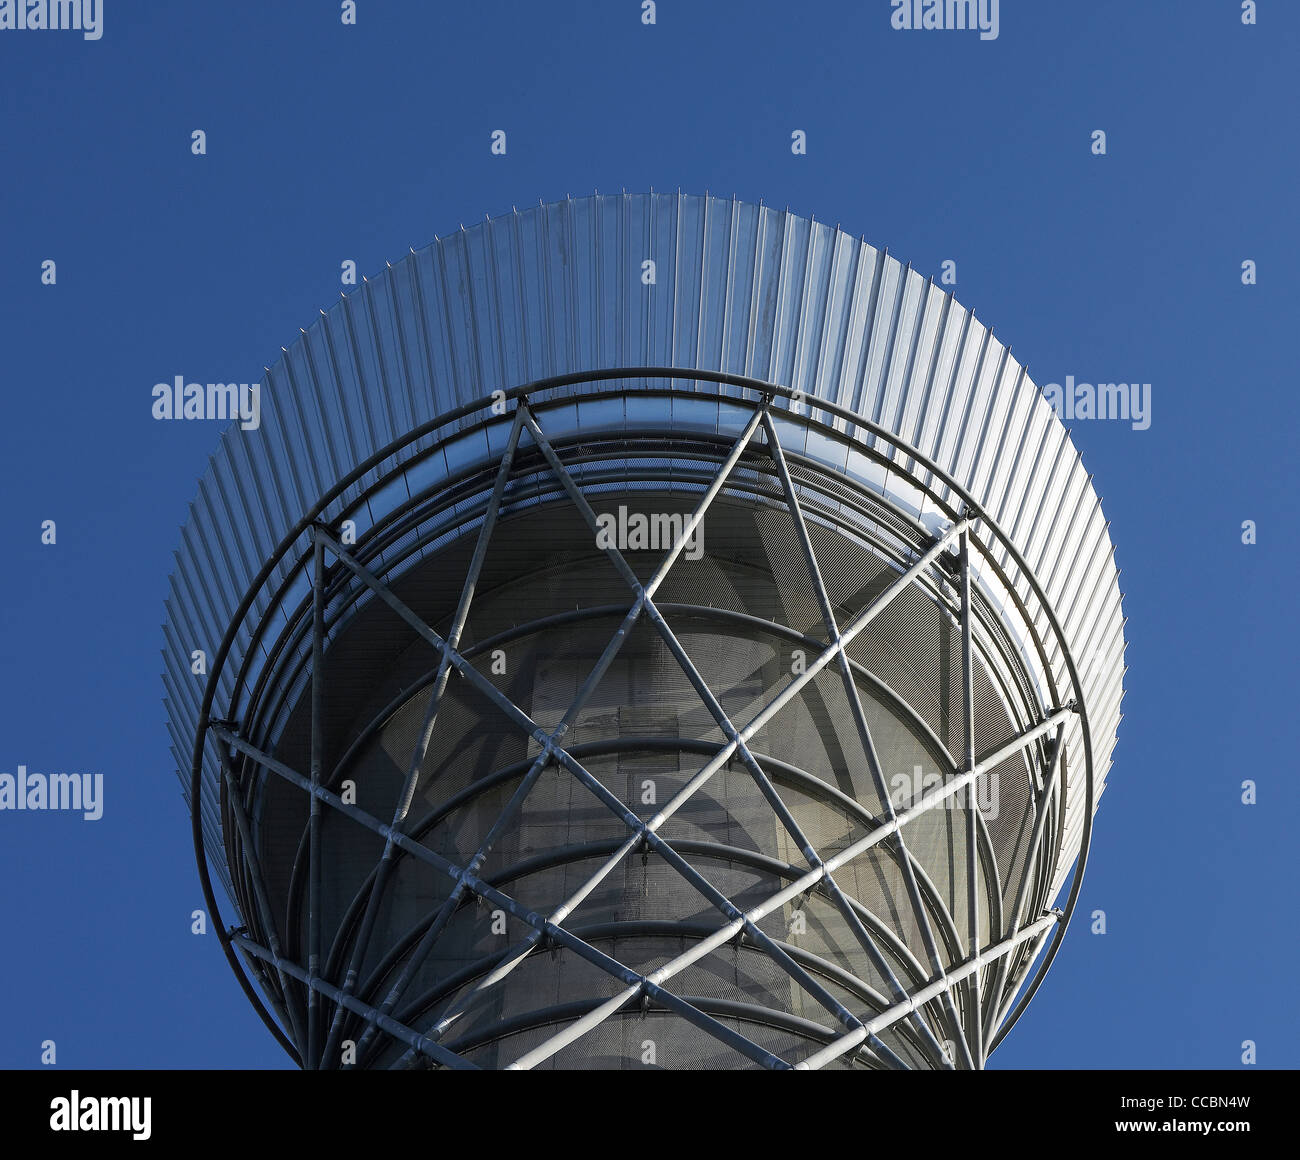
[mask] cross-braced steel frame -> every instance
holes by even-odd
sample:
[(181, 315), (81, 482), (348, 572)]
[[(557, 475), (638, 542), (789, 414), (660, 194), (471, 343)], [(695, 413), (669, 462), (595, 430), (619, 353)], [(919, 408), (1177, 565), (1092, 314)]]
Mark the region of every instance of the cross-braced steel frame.
[[(344, 1065), (366, 1064), (385, 1040), (406, 1047), (397, 1065), (476, 1066), (444, 1041), (456, 1023), (528, 958), (545, 949), (566, 948), (622, 985), (611, 997), (547, 1013), (552, 1032), (509, 1063), (524, 1070), (554, 1057), (615, 1014), (646, 1007), (673, 1013), (762, 1068), (809, 1069), (846, 1059), (873, 1067), (908, 1067), (880, 1033), (898, 1024), (930, 1066), (979, 1068), (1018, 1018), (1049, 967), (1073, 910), (1086, 861), (1092, 816), (1092, 754), (1082, 687), (1061, 629), (1032, 571), (994, 521), (937, 465), (884, 429), (832, 403), (806, 399), (809, 425), (821, 418), (858, 437), (870, 456), (897, 471), (903, 462), (946, 518), (934, 535), (915, 525), (914, 548), (884, 590), (850, 615), (837, 617), (810, 538), (805, 508), (773, 415), (792, 422), (789, 389), (756, 380), (695, 370), (632, 368), (561, 376), (500, 393), (482, 421), (510, 425), (454, 614), (441, 635), (399, 598), (378, 565), (381, 528), (349, 546), (338, 535), (340, 496), (376, 467), (428, 449), (430, 436), (474, 416), (469, 406), (422, 427), (378, 452), (335, 486), (290, 530), (251, 586), (214, 659), (201, 711), (192, 764), (194, 839), (205, 898), (238, 981), (281, 1044), (305, 1069), (338, 1066), (348, 1021), (362, 1028)], [(546, 731), (475, 666), (472, 657), (493, 641), (463, 651), (460, 641), (525, 437), (595, 537), (598, 519), (586, 492), (542, 426), (546, 408), (581, 384), (691, 379), (689, 398), (699, 399), (711, 382), (745, 389), (724, 402), (751, 412), (700, 495), (682, 533), (645, 583), (615, 545), (603, 549), (629, 590), (630, 607), (575, 611), (574, 616), (622, 614), (616, 629), (557, 726)], [(736, 484), (736, 467), (765, 458), (780, 485), (827, 633), (814, 654), (746, 723), (731, 720), (675, 633), (655, 596), (717, 497)], [(385, 822), (332, 790), (347, 757), (326, 767), (323, 719), (327, 604), (344, 583), (387, 606), (438, 654), (425, 713), (391, 817)], [(948, 780), (895, 810), (861, 699), (862, 672), (847, 647), (912, 584), (952, 596), (960, 621), (965, 738)], [(583, 764), (592, 748), (566, 744), (566, 736), (637, 625), (650, 624), (725, 737), (667, 804), (643, 821)], [(454, 673), (537, 746), (520, 781), (473, 855), (460, 865), (420, 842), (429, 822), (410, 817), (415, 787)], [(305, 542), (310, 574), (310, 760), (306, 774), (273, 756), (236, 712), (249, 671), (246, 654), (225, 714), (213, 714), (213, 701), (238, 628), (277, 564)], [(875, 816), (858, 806), (868, 834), (834, 853), (819, 851), (804, 833), (777, 785), (802, 775), (751, 749), (752, 739), (825, 669), (839, 674), (881, 809)], [(603, 848), (599, 866), (560, 904), (543, 915), (480, 875), (486, 859), (548, 768), (561, 768), (625, 825), (626, 837)], [(1002, 579), (1027, 624), (1033, 621), (993, 548), (999, 549), (1046, 619), (1069, 677), (1059, 690), (1049, 679), (1021, 732), (989, 753), (976, 754), (974, 692), (976, 610), (972, 555)], [(806, 864), (781, 866), (782, 888), (742, 910), (660, 833), (666, 822), (731, 761), (742, 765)], [(694, 946), (643, 974), (599, 949), (597, 935), (574, 925), (583, 901), (630, 855), (657, 855), (717, 911), (716, 927), (698, 929)], [(789, 1018), (810, 1047), (796, 1058), (781, 1058), (739, 1030), (754, 1013), (743, 1005), (677, 993), (670, 981), (720, 947), (738, 940), (763, 953), (830, 1017), (826, 1023)], [(306, 870), (305, 962), (285, 953), (259, 861), (249, 805), (256, 784), (270, 774), (308, 794), (309, 814), (296, 871)], [(523, 923), (529, 934), (471, 977), (430, 1024), (416, 1027), (408, 991), (459, 905), (476, 897)], [(825, 966), (763, 931), (760, 920), (811, 891), (830, 901), (890, 993), (882, 995), (856, 980), (862, 1007), (853, 1011), (825, 985)], [(1003, 913), (999, 868), (977, 804), (976, 782), (1002, 761), (1025, 754), (1034, 768), (1031, 834), (1011, 907)], [(416, 858), (452, 883), (449, 894), (389, 958), (397, 970), (377, 1002), (361, 972), (396, 859)], [(323, 947), (321, 825), (327, 809), (382, 837), (382, 854), (352, 908), (335, 947)], [(907, 824), (952, 799), (965, 802), (966, 946), (952, 954), (957, 925), (906, 844)], [(926, 956), (897, 969), (907, 950), (839, 884), (835, 873), (877, 846), (897, 861)], [(197, 809), (207, 747), (217, 753), (246, 925), (226, 929), (212, 891)], [(1081, 729), (1086, 818), (1065, 909), (1043, 909), (1059, 851), (1052, 837), (1064, 801), (1062, 740), (1076, 715)], [(987, 884), (988, 929), (981, 929), (980, 882)], [(1051, 674), (1043, 641), (1034, 638), (1044, 673)], [(275, 1015), (261, 1002), (249, 974), (259, 982)]]

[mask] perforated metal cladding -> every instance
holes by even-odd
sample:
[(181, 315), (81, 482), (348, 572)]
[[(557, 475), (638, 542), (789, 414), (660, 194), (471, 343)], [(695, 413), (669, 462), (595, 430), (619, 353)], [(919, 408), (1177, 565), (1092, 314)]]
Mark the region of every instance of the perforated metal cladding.
[[(767, 955), (750, 947), (729, 947), (675, 976), (675, 990), (770, 1051), (795, 1060), (808, 1051), (808, 1039), (817, 1035), (830, 1039), (825, 1012), (800, 993)], [(748, 1066), (748, 1061), (736, 1051), (672, 1016), (653, 1011), (639, 1013), (635, 1009), (623, 1019), (615, 1019), (604, 1037), (562, 1052), (544, 1066), (559, 1068), (732, 1068)], [(554, 986), (559, 973), (545, 956), (535, 961), (533, 974), (521, 981), (526, 990), (547, 990), (556, 998), (554, 1016), (540, 1026), (512, 1028), (513, 1021), (525, 1022), (518, 1013), (503, 1010), (494, 1018), (472, 1016), (473, 1026), (459, 1024), (448, 1042), (481, 1066), (498, 1067), (516, 1058), (575, 1015)], [(606, 953), (646, 974), (691, 948), (693, 940), (665, 932), (652, 937), (593, 937), (592, 942)], [(925, 1056), (904, 1031), (888, 1030), (882, 1038), (913, 1066), (926, 1067)], [(866, 1006), (862, 994), (825, 979), (828, 990), (853, 1010)], [(795, 1015), (777, 1016), (766, 1003), (776, 993), (787, 993)], [(567, 964), (572, 954), (564, 950), (556, 954), (557, 963)], [(570, 1002), (579, 1011), (593, 991)], [(598, 992), (600, 982), (590, 975), (586, 981)], [(789, 1026), (770, 1026), (771, 1021), (785, 1018)], [(724, 1015), (728, 1008), (744, 1014)]]
[[(620, 988), (612, 978), (565, 949), (529, 957), (516, 971), (511, 987), (469, 1011), (446, 1038), (447, 1045), (485, 1067), (501, 1067), (532, 1045), (531, 1030), (561, 1025)], [(807, 1053), (806, 1037), (832, 1038), (830, 1020), (823, 1008), (801, 991), (769, 956), (753, 946), (728, 945), (674, 976), (673, 990), (706, 1010), (719, 1011), (724, 1003), (748, 1008), (737, 1027), (783, 1021), (799, 1029), (787, 1045), (790, 1059)], [(662, 924), (649, 935), (610, 935), (597, 927), (574, 924), (575, 932), (638, 973), (650, 973), (690, 949), (698, 940)], [(701, 1050), (727, 1067), (745, 1066), (746, 1060), (732, 1049), (706, 1048), (692, 1027), (671, 1016), (652, 1020), (653, 1032), (642, 1038), (623, 1065), (642, 1066), (644, 1038), (652, 1039), (659, 1067), (699, 1067)], [(819, 981), (844, 1005), (857, 1011), (873, 1007), (871, 997), (856, 982), (823, 966)], [(453, 977), (448, 985), (436, 989), (402, 1012), (411, 1020), (425, 1003), (436, 1013), (449, 1010), (465, 987)], [(925, 1055), (905, 1028), (888, 1033), (885, 1041), (916, 1066), (926, 1066)], [(606, 1053), (586, 1048), (557, 1056), (558, 1066), (598, 1066), (578, 1060), (607, 1060)], [(785, 950), (815, 971), (817, 963), (803, 946), (786, 942)], [(781, 1007), (771, 1005), (774, 995), (785, 999)], [(401, 1052), (394, 1047), (387, 1061), (391, 1063)]]
[[(895, 598), (877, 620), (875, 628), (852, 641), (845, 651), (904, 702), (942, 745), (946, 755), (946, 767), (964, 769), (967, 753), (965, 712), (960, 691), (963, 679), (960, 625), (916, 584)], [(1027, 758), (1018, 754), (1001, 762), (980, 780), (976, 793), (1000, 865), (1009, 862), (1021, 820), (1033, 804)], [(818, 524), (811, 524), (809, 533), (827, 589), (845, 611), (841, 621), (875, 598), (887, 586), (892, 573), (876, 571), (876, 580), (864, 582), (861, 559), (869, 550)], [(1025, 727), (1013, 725), (1007, 711), (1008, 702), (980, 663), (973, 670), (973, 724), (974, 752), (977, 760), (998, 748)], [(952, 825), (941, 825), (932, 817), (922, 817), (915, 824), (917, 834), (925, 833), (931, 848), (945, 845), (956, 851), (964, 842), (963, 834), (951, 835)], [(948, 889), (958, 889), (957, 872), (950, 868)], [(907, 772), (895, 759), (894, 772)]]
[[(657, 605), (727, 718), (741, 729), (820, 651), (828, 634), (789, 511), (723, 494), (656, 594)], [(476, 668), (548, 733), (559, 725), (633, 600), (631, 591), (573, 507), (553, 504), (506, 513), (491, 542), (460, 646)], [(914, 990), (933, 974), (921, 929), (929, 920), (945, 967), (965, 957), (965, 798), (909, 822), (902, 846), (892, 837), (851, 861), (834, 876), (889, 965), (893, 980), (877, 969), (824, 887), (774, 910), (758, 926), (857, 1014), (892, 1003), (895, 983)], [(585, 897), (564, 925), (576, 931), (609, 930), (611, 943), (663, 947), (716, 930), (727, 921), (713, 891), (744, 912), (806, 872), (809, 863), (740, 758), (735, 756), (680, 807), (658, 832), (708, 883), (694, 885), (657, 852), (633, 853)], [(638, 818), (647, 819), (676, 795), (727, 738), (654, 625), (641, 618), (569, 727), (564, 747)], [(960, 637), (949, 613), (915, 585), (892, 602), (848, 651), (862, 667), (854, 682), (878, 761), (881, 784), (896, 810), (954, 774), (953, 750), (963, 750)], [(357, 803), (378, 817), (390, 817), (424, 720), (438, 654), (373, 599), (334, 630), (326, 667), (330, 704), (340, 706), (328, 729), (330, 784), (355, 783)], [(839, 667), (831, 664), (749, 740), (749, 746), (806, 840), (824, 859), (868, 835), (887, 813)], [(432, 1029), (530, 930), (470, 898), (455, 907), (429, 953), (415, 963), (413, 952), (454, 883), (400, 853), (362, 963), (358, 998), (379, 1005), (398, 977), (408, 973), (397, 1014), (412, 1026)], [(461, 677), (452, 677), (421, 765), (406, 829), (457, 866), (469, 863), (519, 787), (540, 747)], [(628, 836), (627, 824), (566, 769), (553, 762), (542, 771), (481, 862), (479, 876), (536, 913), (549, 914), (574, 894)], [(617, 994), (618, 981), (574, 955), (537, 951), (454, 1024), (445, 1043), (489, 1037), (473, 1051), (502, 1064), (526, 1049), (536, 1025), (561, 1026), (577, 1006)], [(754, 1008), (733, 1018), (746, 1037), (764, 1045), (757, 1026), (793, 1061), (834, 1037), (836, 1018), (770, 958), (738, 975), (735, 946), (726, 944), (673, 980), (669, 989)], [(329, 872), (322, 910), (328, 961), (335, 973), (348, 961), (382, 841), (333, 813), (322, 830)], [(272, 780), (259, 797), (261, 856), (288, 947), (300, 950), (305, 937), (302, 809), (299, 792)], [(840, 625), (898, 574), (863, 545), (810, 518), (808, 530)], [(395, 590), (426, 621), (445, 633), (473, 542), (463, 536), (403, 575)], [(681, 1066), (744, 1064), (734, 1051), (687, 1023), (655, 1040)], [(624, 490), (592, 496), (597, 511), (685, 516), (690, 496)], [(977, 665), (977, 752), (1015, 733), (994, 687)], [(988, 831), (998, 863), (1012, 855), (1026, 797), (1000, 798)], [(278, 741), (278, 757), (305, 765), (309, 716), (304, 697)], [(667, 544), (621, 544), (640, 581), (653, 576)], [(933, 1065), (909, 1023), (886, 1041), (908, 1062)], [(554, 1064), (599, 1057), (624, 1040), (610, 1030), (609, 1045), (563, 1051)], [(912, 905), (901, 868), (905, 855), (913, 859), (926, 919)], [(937, 1001), (922, 1010), (937, 1039), (952, 1038)], [(368, 1063), (392, 1064), (406, 1049), (383, 1043)], [(980, 881), (981, 927), (990, 928), (987, 885)], [(347, 1021), (345, 1036), (359, 1038), (364, 1022)]]

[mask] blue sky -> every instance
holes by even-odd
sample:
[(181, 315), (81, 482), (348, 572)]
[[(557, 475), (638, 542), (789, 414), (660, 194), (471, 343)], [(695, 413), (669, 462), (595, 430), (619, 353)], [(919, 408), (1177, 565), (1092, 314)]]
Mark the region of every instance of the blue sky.
[[(89, 770), (105, 775), (105, 816), (0, 812), (0, 924), (11, 936), (0, 970), (0, 1067), (35, 1067), (49, 1038), (63, 1067), (288, 1067), (242, 996), (213, 937), (190, 934), (190, 912), (203, 904), (161, 709), (161, 608), (178, 530), (219, 432), (217, 424), (153, 422), (150, 388), (181, 373), (200, 381), (249, 381), (339, 293), (339, 263), (351, 257), (364, 273), (482, 215), (594, 189), (733, 193), (841, 224), (929, 274), (957, 261), (956, 298), (995, 328), (1036, 379), (1151, 382), (1152, 426), (1080, 421), (1073, 433), (1112, 522), (1131, 641), (1124, 719), (1076, 919), (1047, 981), (991, 1067), (1239, 1068), (1242, 1040), (1256, 1041), (1260, 1067), (1300, 1067), (1294, 931), (1296, 619), (1286, 613), (1300, 561), (1290, 510), (1296, 461), (1297, 91), (1300, 5), (1261, 0), (1258, 27), (1242, 26), (1239, 0), (1001, 0), (1000, 34), (892, 31), (888, 1), (662, 0), (655, 27), (641, 25), (639, 0), (415, 4), (360, 0), (356, 27), (342, 26), (337, 2), (105, 3), (104, 37), (0, 31), (0, 399), (0, 490), (8, 523), (0, 582), (0, 770)], [(507, 130), (508, 155), (491, 156), (488, 136)], [(1259, 805), (1240, 804), (1244, 779), (1257, 781)], [(1258, 286), (1241, 285), (1244, 260), (1258, 261)], [(807, 131), (807, 156), (791, 154), (792, 130)], [(207, 156), (190, 153), (192, 130), (207, 132)], [(1093, 910), (1106, 911), (1107, 934), (1089, 933)], [(1092, 155), (1093, 130), (1107, 132), (1107, 156)], [(1256, 520), (1258, 543), (1242, 545), (1242, 521)], [(57, 284), (40, 284), (44, 260), (57, 261)], [(46, 519), (57, 521), (57, 544), (39, 542)]]

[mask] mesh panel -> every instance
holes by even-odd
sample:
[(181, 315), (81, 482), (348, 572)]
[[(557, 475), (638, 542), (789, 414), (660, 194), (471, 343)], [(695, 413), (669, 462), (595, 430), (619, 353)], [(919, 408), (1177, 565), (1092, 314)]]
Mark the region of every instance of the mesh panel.
[[(637, 974), (668, 964), (739, 912), (760, 906), (809, 870), (805, 842), (824, 859), (867, 837), (887, 815), (953, 775), (964, 758), (960, 631), (950, 609), (915, 584), (895, 598), (847, 649), (858, 670), (848, 688), (838, 663), (827, 665), (749, 739), (758, 774), (735, 753), (681, 803), (674, 801), (728, 738), (655, 625), (643, 616), (599, 680), (588, 680), (634, 596), (575, 508), (555, 503), (506, 513), (488, 549), (460, 645), (479, 673), (548, 734), (570, 718), (563, 744), (597, 784), (593, 787), (553, 759), (534, 775), (521, 807), (501, 821), (541, 749), (490, 697), (453, 672), (419, 766), (406, 830), (459, 867), (478, 857), (478, 877), (543, 917), (582, 894), (563, 924)], [(533, 927), (468, 893), (451, 905), (452, 877), (399, 852), (362, 961), (360, 997), (377, 1005), (402, 978), (396, 1015), (423, 1029), (448, 1019), (444, 1043), (485, 1067), (511, 1062), (626, 984), (569, 949), (539, 947)], [(687, 657), (729, 720), (742, 729), (816, 659), (830, 633), (789, 511), (723, 494), (654, 597)], [(834, 873), (846, 898), (837, 904), (826, 883), (772, 908), (757, 924), (855, 1015), (868, 1014), (933, 974), (924, 933), (929, 928), (945, 969), (967, 954), (965, 795), (922, 815)], [(439, 654), (382, 603), (369, 599), (335, 629), (327, 660), (327, 772), (334, 787), (353, 783), (357, 804), (383, 820), (392, 816), (426, 720)], [(825, 1004), (751, 937), (728, 941), (663, 984), (764, 1049), (795, 1063), (841, 1031)], [(615, 1016), (546, 1060), (554, 1067), (751, 1066), (743, 1052), (654, 1004)], [(334, 970), (350, 961), (382, 840), (348, 819), (329, 813), (322, 837), (328, 867), (322, 925)], [(273, 903), (294, 949), (305, 941), (304, 810), (297, 790), (270, 781), (257, 804), (263, 863)], [(592, 504), (613, 530), (640, 582), (650, 579), (695, 499), (677, 493), (603, 490)], [(810, 518), (808, 526), (833, 613), (841, 629), (898, 574), (863, 543)], [(440, 633), (448, 632), (474, 539), (459, 535), (401, 576), (396, 594)], [(980, 804), (998, 865), (1011, 865), (1029, 797), (1026, 763), (1007, 759), (981, 785)], [(976, 664), (975, 751), (982, 754), (1018, 732), (984, 666)], [(672, 802), (675, 809), (657, 833), (692, 869), (687, 875), (660, 851), (635, 847), (599, 877), (631, 832), (620, 811), (646, 821)], [(304, 691), (276, 745), (281, 760), (305, 769), (310, 747), (309, 697)], [(909, 1066), (933, 1065), (909, 1021), (891, 1028), (885, 1041)], [(936, 1001), (920, 1013), (940, 1041), (955, 1034)], [(737, 480), (767, 495), (779, 492), (772, 476), (748, 467)], [(393, 1064), (407, 1049), (382, 1037), (370, 1064)], [(477, 993), (488, 972), (524, 953), (502, 981)], [(980, 880), (981, 930), (989, 929), (988, 885)], [(906, 883), (908, 859), (919, 884), (919, 911)], [(358, 1038), (366, 1024), (349, 1016), (345, 1034)], [(423, 937), (436, 917), (441, 931), (431, 944)], [(840, 1060), (841, 1066), (867, 1066), (863, 1055)]]

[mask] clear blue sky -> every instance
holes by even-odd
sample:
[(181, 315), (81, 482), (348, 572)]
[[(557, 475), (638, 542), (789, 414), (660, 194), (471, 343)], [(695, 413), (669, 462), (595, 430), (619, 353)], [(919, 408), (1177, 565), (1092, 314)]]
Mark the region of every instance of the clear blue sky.
[[(1300, 4), (1260, 0), (1259, 27), (1242, 27), (1238, 0), (1002, 0), (1000, 34), (891, 31), (888, 1), (661, 0), (656, 27), (641, 25), (639, 0), (440, 3), (359, 2), (357, 27), (342, 26), (337, 2), (107, 3), (101, 41), (71, 33), (0, 32), (0, 494), (6, 519), (0, 579), (0, 772), (86, 770), (104, 774), (105, 817), (0, 812), (1, 1067), (38, 1067), (41, 1040), (56, 1040), (60, 1067), (281, 1067), (289, 1064), (241, 995), (214, 937), (190, 934), (190, 912), (203, 904), (161, 708), (161, 619), (172, 550), (219, 426), (153, 422), (150, 389), (160, 380), (249, 381), (338, 294), (343, 259), (368, 272), (462, 223), (568, 193), (678, 188), (762, 199), (842, 226), (936, 276), (945, 258), (958, 262), (957, 297), (1008, 342), (1036, 380), (1150, 381), (1152, 427), (1081, 421), (1073, 432), (1112, 522), (1131, 638), (1125, 715), (1075, 923), (1039, 996), (990, 1064), (995, 1067), (1238, 1067), (1242, 1040), (1256, 1040), (1260, 1067), (1300, 1067), (1295, 871), (1300, 794), (1294, 743), (1296, 673), (1294, 489), (1297, 423), (1295, 370)], [(489, 134), (507, 129), (508, 155), (490, 155)], [(1239, 804), (1244, 778), (1258, 782), (1259, 805)], [(1241, 285), (1243, 260), (1259, 262), (1259, 285)], [(1108, 133), (1108, 156), (1091, 155), (1092, 130)], [(192, 130), (207, 131), (208, 155), (191, 155)], [(792, 130), (807, 131), (808, 155), (791, 155)], [(1092, 910), (1106, 910), (1108, 934), (1089, 933)], [(43, 260), (57, 261), (57, 285), (40, 284)], [(57, 545), (39, 543), (45, 519), (57, 520)], [(1240, 543), (1245, 519), (1258, 522), (1258, 544)]]

